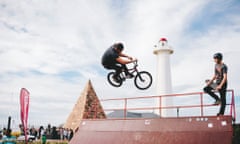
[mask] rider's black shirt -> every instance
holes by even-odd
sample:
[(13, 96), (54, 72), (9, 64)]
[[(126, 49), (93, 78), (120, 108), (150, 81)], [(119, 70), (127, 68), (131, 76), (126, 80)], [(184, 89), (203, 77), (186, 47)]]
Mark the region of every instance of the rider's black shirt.
[(119, 55), (116, 50), (115, 50), (113, 46), (111, 46), (111, 47), (107, 49), (104, 53), (102, 57), (102, 65), (107, 66), (115, 65), (117, 63), (116, 59), (120, 56)]

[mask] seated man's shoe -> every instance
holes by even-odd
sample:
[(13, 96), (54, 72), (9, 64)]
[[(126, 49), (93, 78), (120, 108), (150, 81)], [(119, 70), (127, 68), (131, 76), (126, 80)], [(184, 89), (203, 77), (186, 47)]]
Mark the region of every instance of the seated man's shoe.
[(218, 113), (217, 116), (223, 116), (223, 114)]
[(221, 104), (221, 100), (216, 100), (214, 104), (215, 105), (220, 105)]

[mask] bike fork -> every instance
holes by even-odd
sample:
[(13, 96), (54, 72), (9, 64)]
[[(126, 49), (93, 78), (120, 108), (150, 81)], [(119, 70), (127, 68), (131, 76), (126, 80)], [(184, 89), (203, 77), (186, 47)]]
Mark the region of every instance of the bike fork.
[(142, 78), (141, 74), (137, 72), (137, 74), (142, 82), (146, 81)]

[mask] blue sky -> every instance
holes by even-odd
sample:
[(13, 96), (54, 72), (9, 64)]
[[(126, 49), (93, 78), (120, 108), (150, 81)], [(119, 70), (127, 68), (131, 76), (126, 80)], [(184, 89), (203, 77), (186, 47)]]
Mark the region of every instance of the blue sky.
[(236, 14), (235, 13), (238, 11), (240, 11), (240, 9), (239, 7), (240, 1), (234, 0), (236, 1), (232, 1), (226, 0), (228, 1), (212, 1), (207, 5), (203, 8), (201, 12), (199, 12), (195, 18), (194, 17), (192, 21), (189, 25), (189, 28), (187, 29), (191, 35), (191, 33), (198, 33), (200, 33), (198, 32), (204, 33), (208, 31), (216, 26), (221, 25), (231, 26), (232, 24), (235, 25), (232, 22), (231, 16)]
[(214, 64), (211, 56), (216, 52), (222, 52), (224, 56), (224, 61), (229, 67), (229, 88), (235, 89), (237, 109), (240, 114), (239, 73), (240, 69), (237, 58), (240, 54), (238, 44), (240, 37), (240, 2), (236, 0), (198, 0), (194, 1), (188, 0), (170, 1), (157, 0), (149, 1), (145, 0), (119, 1), (109, 0), (99, 1), (95, 0), (91, 1), (79, 0), (66, 1), (60, 0), (43, 0), (39, 1), (31, 0), (0, 0), (0, 61), (1, 65), (0, 72), (0, 98), (2, 103), (0, 107), (0, 126), (6, 123), (8, 115), (12, 115), (17, 124), (19, 120), (19, 92), (23, 86), (31, 92), (29, 123), (33, 125), (45, 125), (49, 123), (56, 125), (64, 123), (68, 115), (88, 80), (91, 79), (94, 87), (100, 99), (107, 98), (155, 95), (155, 82), (149, 90), (139, 91), (133, 85), (132, 81), (127, 81), (122, 87), (117, 89), (112, 87), (107, 83), (106, 76), (108, 71), (104, 70), (100, 64), (101, 55), (112, 43), (120, 41), (125, 44), (125, 52), (139, 59), (140, 69), (150, 71), (154, 77), (156, 74), (156, 58), (153, 54), (154, 46), (161, 37), (167, 37), (175, 52), (171, 57), (173, 92), (177, 93), (201, 91), (204, 84), (204, 80), (212, 76)]

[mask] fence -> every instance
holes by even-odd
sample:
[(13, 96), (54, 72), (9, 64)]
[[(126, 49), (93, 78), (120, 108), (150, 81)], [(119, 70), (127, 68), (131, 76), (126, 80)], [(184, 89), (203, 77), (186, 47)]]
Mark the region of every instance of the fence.
[[(103, 109), (106, 113), (114, 111), (123, 111), (123, 118), (127, 120), (127, 112), (132, 111), (154, 111), (154, 112), (158, 111), (160, 116), (162, 115), (162, 110), (173, 109), (177, 110), (177, 117), (180, 117), (179, 112), (182, 110), (186, 109), (190, 109), (190, 111), (194, 109), (200, 109), (200, 113), (196, 115), (199, 116), (207, 116), (208, 112), (206, 112), (207, 108), (214, 107), (218, 106), (213, 104), (208, 104), (209, 102), (210, 96), (208, 96), (203, 92), (195, 92), (195, 93), (173, 94), (168, 95), (152, 96), (135, 97), (129, 98), (123, 98), (105, 99), (101, 100), (101, 102), (105, 108)], [(234, 91), (232, 90), (227, 90), (227, 96), (226, 94), (227, 99), (226, 110), (228, 107), (228, 112), (225, 112), (225, 115), (232, 116), (233, 120), (235, 120), (236, 116), (235, 104), (234, 97)], [(164, 97), (165, 98), (171, 98), (176, 100), (176, 101), (180, 101), (181, 99), (192, 98), (192, 103), (183, 101), (182, 104), (175, 104), (167, 106), (162, 105)], [(155, 106), (157, 105), (153, 103), (157, 101), (159, 101), (159, 106)], [(133, 102), (136, 101), (136, 103)]]

